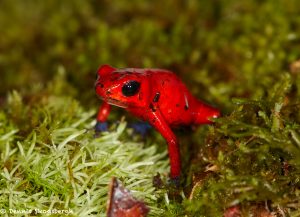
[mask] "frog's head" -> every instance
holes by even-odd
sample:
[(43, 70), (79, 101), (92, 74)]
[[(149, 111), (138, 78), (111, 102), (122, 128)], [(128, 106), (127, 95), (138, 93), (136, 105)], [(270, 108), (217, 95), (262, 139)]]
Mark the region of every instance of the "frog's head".
[(112, 67), (108, 65), (103, 65), (98, 69), (97, 74), (97, 79), (95, 85), (95, 89), (98, 96), (105, 101), (110, 104), (125, 108), (128, 107), (141, 107), (146, 106), (149, 95), (149, 83), (146, 77), (146, 75), (139, 70), (130, 68), (124, 69), (117, 69)]

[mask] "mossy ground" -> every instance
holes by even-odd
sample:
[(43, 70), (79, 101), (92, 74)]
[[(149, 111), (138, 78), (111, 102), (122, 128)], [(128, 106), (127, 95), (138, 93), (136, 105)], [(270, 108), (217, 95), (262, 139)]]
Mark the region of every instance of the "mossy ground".
[[(300, 216), (300, 112), (300, 67), (297, 61), (300, 57), (300, 15), (298, 0), (236, 1), (201, 0), (131, 1), (70, 1), (38, 1), (32, 0), (15, 2), (7, 0), (1, 0), (0, 5), (0, 71), (1, 75), (0, 96), (0, 175), (0, 209), (73, 209), (73, 216), (104, 215), (109, 179), (115, 175), (139, 198), (145, 201), (151, 209), (151, 216), (222, 216), (228, 207), (236, 207), (243, 217), (266, 212), (279, 216)], [(167, 188), (155, 189), (152, 185), (152, 178), (158, 171), (166, 182), (168, 162), (164, 140), (154, 131), (145, 140), (133, 134), (121, 117), (126, 114), (119, 109), (114, 109), (110, 118), (110, 132), (94, 139), (93, 129), (96, 108), (100, 103), (95, 95), (93, 86), (96, 69), (104, 62), (119, 67), (150, 67), (171, 69), (178, 74), (196, 96), (220, 108), (223, 115), (214, 125), (201, 127), (194, 131), (189, 130), (176, 132), (181, 142), (184, 176), (182, 192)]]

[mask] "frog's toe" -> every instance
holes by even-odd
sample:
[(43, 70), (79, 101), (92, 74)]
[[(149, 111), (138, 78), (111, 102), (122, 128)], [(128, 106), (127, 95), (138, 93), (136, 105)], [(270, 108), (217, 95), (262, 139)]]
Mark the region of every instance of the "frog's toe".
[(145, 137), (149, 130), (150, 129), (152, 128), (151, 125), (150, 125), (146, 122), (136, 122), (128, 124), (128, 127), (132, 128), (134, 131), (134, 132), (139, 134), (143, 137)]
[(178, 188), (180, 187), (180, 176), (175, 176), (177, 177), (170, 177), (169, 181), (168, 179), (168, 184), (173, 187)]
[(97, 122), (95, 126), (95, 132), (97, 133), (105, 131), (108, 131), (108, 126), (107, 122)]

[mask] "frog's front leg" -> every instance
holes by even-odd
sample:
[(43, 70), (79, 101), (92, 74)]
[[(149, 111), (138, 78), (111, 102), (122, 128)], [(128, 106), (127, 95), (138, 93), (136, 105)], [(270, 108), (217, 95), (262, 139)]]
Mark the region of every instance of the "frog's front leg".
[[(181, 171), (181, 164), (179, 146), (177, 139), (175, 135), (172, 131), (171, 129), (158, 109), (156, 111), (150, 112), (147, 114), (149, 122), (156, 130), (160, 132), (167, 142), (170, 162), (170, 176), (172, 181), (177, 182), (179, 181), (179, 179)], [(180, 183), (174, 183), (178, 185)]]
[(99, 108), (97, 116), (97, 122), (95, 127), (95, 131), (98, 132), (107, 131), (108, 126), (106, 120), (107, 122), (107, 119), (111, 110), (111, 105), (105, 102), (103, 102), (101, 106)]

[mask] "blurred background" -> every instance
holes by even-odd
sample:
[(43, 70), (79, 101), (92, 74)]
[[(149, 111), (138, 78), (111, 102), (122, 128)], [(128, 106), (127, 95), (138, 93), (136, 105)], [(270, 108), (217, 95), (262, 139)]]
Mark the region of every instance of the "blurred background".
[(59, 1), (59, 0), (46, 1), (28, 0), (20, 1), (0, 0), (0, 24), (1, 28), (0, 43), (0, 102), (3, 102), (8, 91), (15, 89), (20, 91), (24, 95), (28, 94), (47, 93), (50, 81), (60, 80), (62, 86), (51, 88), (52, 94), (60, 94), (69, 95), (78, 99), (86, 106), (98, 105), (93, 86), (96, 71), (99, 65), (106, 63), (118, 67), (150, 67), (170, 69), (177, 73), (190, 88), (195, 95), (222, 108), (226, 113), (231, 107), (231, 97), (262, 98), (266, 91), (279, 77), (281, 72), (289, 70), (289, 64), (300, 56), (299, 41), (300, 9), (296, 0), (250, 0), (246, 1), (230, 0), (171, 0), (159, 1), (133, 0), (129, 1), (91, 0), (84, 1), (74, 0)]

